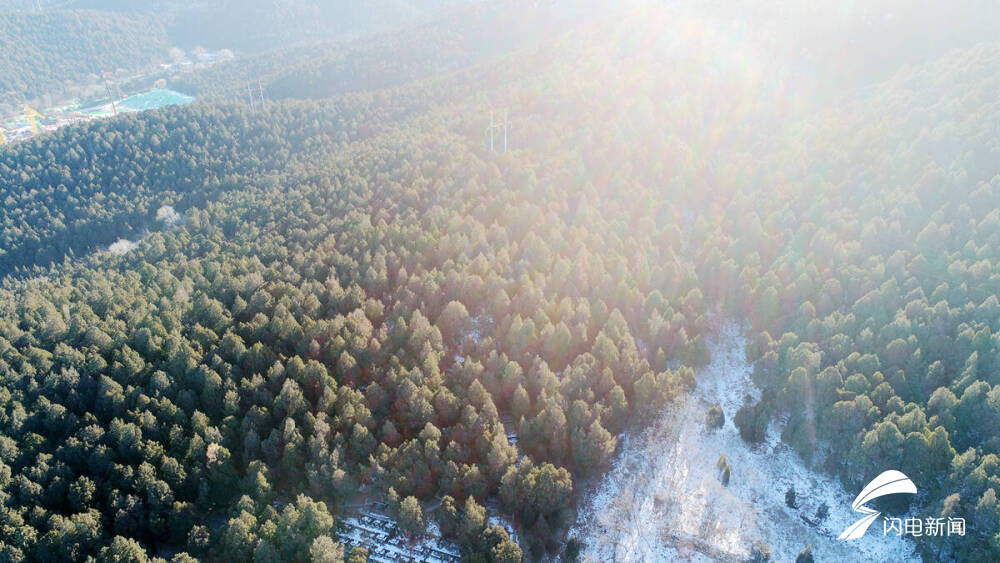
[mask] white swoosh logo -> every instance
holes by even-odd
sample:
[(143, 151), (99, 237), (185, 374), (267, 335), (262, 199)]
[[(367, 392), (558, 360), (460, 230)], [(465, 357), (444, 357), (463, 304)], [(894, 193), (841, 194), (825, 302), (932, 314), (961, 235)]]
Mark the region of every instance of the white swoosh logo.
[(864, 505), (866, 503), (886, 495), (903, 493), (916, 494), (917, 489), (912, 481), (902, 472), (894, 470), (884, 472), (871, 481), (859, 494), (851, 505), (853, 510), (866, 515), (843, 531), (837, 539), (844, 540), (854, 540), (863, 537), (869, 527), (878, 517), (881, 513)]

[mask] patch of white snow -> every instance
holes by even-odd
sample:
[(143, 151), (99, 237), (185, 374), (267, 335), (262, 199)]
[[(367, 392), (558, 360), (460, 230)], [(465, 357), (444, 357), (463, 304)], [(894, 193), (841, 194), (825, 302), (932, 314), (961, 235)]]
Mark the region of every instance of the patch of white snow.
[[(624, 435), (622, 450), (596, 491), (583, 500), (577, 523), (569, 533), (585, 542), (582, 561), (734, 561), (747, 559), (753, 546), (761, 541), (769, 547), (773, 561), (791, 561), (809, 544), (817, 561), (918, 561), (913, 542), (905, 538), (884, 536), (877, 522), (863, 539), (843, 543), (836, 536), (861, 516), (850, 508), (855, 493), (845, 491), (838, 480), (809, 470), (797, 455), (780, 441), (780, 422), (772, 424), (764, 444), (753, 447), (742, 441), (732, 419), (748, 394), (756, 401), (760, 392), (750, 379), (751, 367), (745, 360), (745, 342), (737, 325), (727, 323), (712, 342), (712, 363), (697, 374), (698, 390), (679, 399), (651, 427), (638, 435)], [(720, 404), (725, 414), (725, 425), (715, 432), (705, 428), (705, 412), (714, 404)], [(727, 487), (720, 482), (716, 463), (724, 454), (733, 474)], [(798, 494), (799, 509), (791, 509), (785, 505), (785, 492), (793, 484)], [(829, 508), (828, 518), (812, 524), (819, 505), (825, 502)]]
[(138, 247), (138, 243), (124, 238), (119, 238), (116, 242), (111, 244), (108, 248), (109, 252), (116, 255), (124, 255)]
[(363, 511), (357, 515), (342, 520), (336, 536), (345, 546), (345, 551), (355, 546), (363, 546), (369, 550), (369, 561), (376, 563), (387, 563), (401, 561), (414, 561), (430, 563), (456, 563), (461, 560), (460, 554), (455, 546), (442, 538), (436, 522), (429, 520), (426, 532), (423, 536), (410, 541), (392, 518), (373, 511)]
[(183, 217), (171, 206), (162, 206), (157, 211), (156, 220), (163, 223), (167, 227), (172, 227), (179, 224), (183, 221)]

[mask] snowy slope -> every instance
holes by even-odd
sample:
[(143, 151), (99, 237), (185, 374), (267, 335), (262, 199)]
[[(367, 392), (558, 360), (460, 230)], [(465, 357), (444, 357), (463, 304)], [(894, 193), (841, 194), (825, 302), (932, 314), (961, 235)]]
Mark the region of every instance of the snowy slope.
[[(837, 480), (809, 471), (793, 451), (779, 441), (780, 429), (773, 424), (765, 443), (754, 449), (741, 440), (732, 419), (746, 395), (758, 397), (744, 353), (745, 341), (736, 325), (726, 325), (712, 344), (712, 363), (698, 374), (698, 391), (677, 401), (654, 425), (640, 435), (627, 436), (613, 467), (595, 492), (583, 501), (578, 520), (571, 534), (585, 541), (583, 561), (737, 561), (748, 557), (752, 546), (761, 540), (770, 548), (772, 561), (793, 561), (807, 544), (811, 544), (816, 561), (918, 561), (912, 541), (897, 537), (883, 537), (881, 522), (876, 522), (864, 538), (848, 543), (837, 540), (838, 533), (861, 517), (849, 507), (857, 491), (846, 492)], [(727, 419), (722, 430), (707, 431), (704, 421), (708, 407), (720, 403)], [(716, 463), (725, 454), (733, 474), (728, 487), (722, 485)], [(785, 506), (785, 492), (793, 483), (798, 494), (799, 510)], [(813, 519), (822, 501), (829, 505), (829, 517), (815, 525), (802, 519)]]
[(349, 548), (356, 546), (363, 546), (369, 550), (369, 561), (373, 563), (388, 563), (400, 561), (408, 561), (424, 563), (456, 563), (461, 560), (460, 552), (452, 543), (442, 539), (438, 528), (435, 522), (429, 520), (427, 533), (422, 537), (412, 542), (407, 539), (394, 520), (377, 512), (368, 511), (356, 516), (344, 519), (338, 529), (337, 538)]

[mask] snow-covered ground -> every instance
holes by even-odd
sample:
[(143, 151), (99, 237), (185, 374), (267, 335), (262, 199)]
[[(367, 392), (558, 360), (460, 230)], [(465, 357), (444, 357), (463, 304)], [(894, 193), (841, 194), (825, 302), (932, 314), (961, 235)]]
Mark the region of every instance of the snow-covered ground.
[[(810, 543), (816, 561), (919, 561), (912, 541), (897, 536), (883, 537), (880, 521), (875, 523), (864, 538), (850, 542), (839, 541), (836, 536), (862, 516), (850, 508), (857, 491), (845, 491), (838, 480), (810, 471), (790, 448), (780, 442), (780, 424), (772, 424), (766, 443), (752, 448), (740, 438), (732, 419), (747, 394), (756, 398), (760, 393), (750, 379), (751, 367), (745, 361), (745, 341), (736, 325), (725, 325), (712, 343), (712, 363), (697, 375), (698, 389), (674, 403), (653, 426), (640, 434), (627, 436), (612, 468), (595, 491), (583, 500), (577, 523), (570, 533), (584, 541), (583, 561), (737, 561), (747, 558), (753, 545), (761, 541), (769, 547), (772, 561), (792, 561)], [(716, 431), (706, 430), (705, 413), (712, 404), (721, 404), (726, 418), (724, 427)], [(717, 462), (724, 454), (733, 473), (727, 487), (720, 482)], [(787, 508), (784, 493), (793, 484), (797, 493), (799, 509)], [(829, 506), (829, 517), (818, 523), (805, 522), (804, 517), (814, 521), (817, 509), (823, 501)]]
[(123, 255), (128, 253), (138, 247), (138, 242), (133, 241), (123, 238), (119, 238), (116, 242), (109, 245), (108, 252), (117, 255)]
[(172, 206), (162, 206), (157, 210), (156, 221), (161, 223), (168, 228), (176, 226), (184, 222), (184, 217), (177, 212)]
[(338, 539), (348, 548), (360, 545), (369, 549), (369, 561), (377, 563), (388, 563), (401, 561), (427, 563), (447, 563), (460, 561), (461, 557), (457, 548), (450, 542), (443, 540), (435, 522), (430, 518), (425, 536), (411, 543), (407, 540), (395, 521), (387, 516), (371, 511), (365, 511), (358, 515), (343, 520), (337, 534)]
[[(116, 255), (123, 255), (127, 254), (138, 247), (141, 242), (149, 235), (148, 231), (144, 230), (135, 240), (131, 240), (124, 238), (120, 238), (115, 242), (108, 246), (107, 251)], [(161, 224), (165, 229), (169, 229), (184, 223), (185, 217), (181, 215), (171, 206), (163, 206), (158, 209), (156, 216), (156, 221)]]

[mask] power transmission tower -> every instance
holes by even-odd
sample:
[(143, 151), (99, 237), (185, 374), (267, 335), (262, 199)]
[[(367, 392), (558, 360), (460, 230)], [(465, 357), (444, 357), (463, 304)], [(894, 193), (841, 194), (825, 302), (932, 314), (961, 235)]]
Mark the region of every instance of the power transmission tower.
[(490, 124), (487, 129), (487, 133), (489, 137), (489, 150), (492, 154), (496, 152), (495, 141), (495, 137), (501, 130), (503, 134), (503, 153), (507, 153), (509, 149), (509, 115), (506, 109), (504, 113), (503, 121), (498, 123), (495, 119), (495, 114), (491, 111), (490, 118)]
[(260, 96), (260, 101), (261, 107), (263, 110), (265, 99), (261, 81), (258, 78), (258, 84)]
[(494, 120), (494, 114), (495, 113), (491, 112), (490, 117), (490, 124), (487, 130), (487, 133), (489, 137), (489, 150), (491, 153), (495, 152), (494, 147), (494, 133), (495, 129)]
[(118, 112), (113, 91), (112, 91), (110, 82), (106, 78), (105, 83), (106, 89), (110, 99), (113, 110), (114, 115), (117, 116)]
[(508, 153), (508, 143), (509, 123), (508, 112), (505, 108), (504, 115), (503, 129), (504, 135), (504, 153)]
[(248, 82), (247, 86), (248, 94), (250, 105), (251, 111), (254, 111), (254, 100), (250, 84)]

